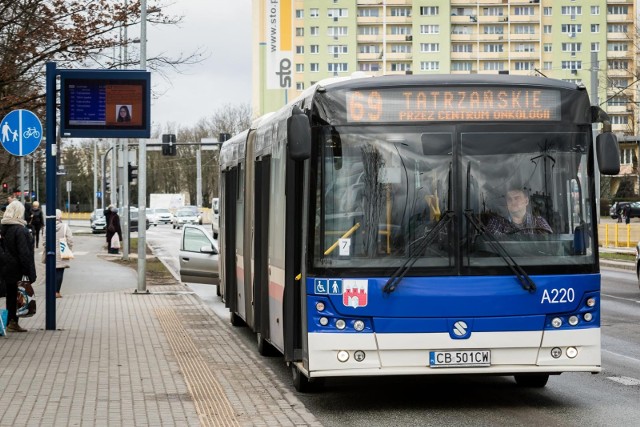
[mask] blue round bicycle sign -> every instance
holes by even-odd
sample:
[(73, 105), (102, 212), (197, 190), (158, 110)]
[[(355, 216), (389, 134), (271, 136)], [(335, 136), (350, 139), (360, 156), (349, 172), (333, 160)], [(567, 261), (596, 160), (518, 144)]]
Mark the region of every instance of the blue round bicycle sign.
[(28, 110), (19, 109), (11, 112), (5, 116), (0, 125), (0, 129), (3, 147), (11, 154), (18, 156), (25, 156), (34, 152), (40, 144), (43, 135), (41, 122), (35, 114)]

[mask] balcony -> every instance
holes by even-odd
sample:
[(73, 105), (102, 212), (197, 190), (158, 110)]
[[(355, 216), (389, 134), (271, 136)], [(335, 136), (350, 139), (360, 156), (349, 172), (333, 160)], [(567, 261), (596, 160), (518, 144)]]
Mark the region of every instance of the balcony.
[(621, 23), (625, 22), (632, 23), (633, 21), (633, 15), (629, 14), (625, 15), (621, 15), (615, 14), (617, 15), (608, 14), (607, 17), (607, 23)]
[[(539, 59), (539, 52), (518, 52), (512, 51), (510, 57), (513, 60), (534, 60), (534, 61)], [(539, 47), (536, 48), (539, 49)]]
[(477, 16), (473, 15), (451, 15), (450, 20), (451, 24), (476, 24), (477, 20)]
[(469, 34), (453, 34), (452, 32), (451, 37), (451, 42), (466, 41), (478, 40), (477, 39), (477, 34), (473, 33)]
[(607, 33), (607, 40), (610, 41), (630, 41), (632, 40), (631, 33)]
[(451, 60), (468, 60), (474, 56), (474, 52), (451, 52), (450, 56)]
[(507, 60), (509, 56), (507, 52), (486, 52), (482, 51), (477, 54), (477, 58), (480, 60), (501, 60), (505, 61)]
[[(410, 35), (402, 34), (398, 34), (390, 35), (392, 34), (387, 34), (386, 39), (387, 43), (394, 42), (403, 42), (412, 43), (413, 39), (414, 38)], [(360, 41), (359, 38), (358, 41)], [(378, 40), (380, 39), (379, 37)]]
[(366, 16), (364, 17), (357, 17), (357, 24), (362, 25), (366, 25), (377, 24), (382, 25), (383, 18), (381, 16), (379, 17), (372, 17)]
[(387, 61), (412, 61), (413, 57), (413, 53), (397, 53), (387, 52), (386, 57)]
[(478, 22), (482, 24), (488, 24), (503, 23), (508, 22), (508, 16), (492, 15), (482, 16), (482, 15), (478, 17)]
[(608, 106), (607, 104), (606, 109), (607, 113), (612, 114), (624, 114), (628, 113), (627, 108), (626, 106)]
[(376, 35), (357, 35), (356, 39), (358, 43), (379, 43), (382, 39), (382, 35), (378, 34)]
[(357, 56), (357, 60), (360, 61), (376, 61), (381, 60), (382, 55), (380, 51), (379, 53), (358, 53)]
[(633, 57), (633, 52), (629, 50), (627, 51), (607, 51), (606, 54), (607, 59), (630, 59), (630, 61)]
[(512, 24), (515, 23), (538, 23), (540, 19), (540, 17), (537, 13), (536, 15), (510, 15), (508, 19)]
[(409, 25), (413, 23), (413, 20), (411, 16), (388, 16), (387, 15), (386, 20), (387, 25), (404, 24), (405, 24)]
[(509, 38), (512, 43), (515, 41), (529, 41), (538, 40), (539, 36), (539, 33), (527, 34), (513, 34), (513, 33), (509, 35)]
[(606, 73), (608, 78), (618, 78), (623, 77), (621, 78), (629, 77), (633, 75), (632, 70), (626, 69), (628, 70), (622, 69), (607, 69)]

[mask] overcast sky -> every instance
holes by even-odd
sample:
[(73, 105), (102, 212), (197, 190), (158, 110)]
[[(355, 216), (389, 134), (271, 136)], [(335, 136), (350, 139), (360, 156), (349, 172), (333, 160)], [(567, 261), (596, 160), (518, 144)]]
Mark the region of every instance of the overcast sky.
[(152, 100), (151, 112), (153, 125), (173, 122), (181, 126), (192, 126), (201, 118), (209, 116), (226, 104), (251, 104), (251, 0), (178, 0), (162, 11), (170, 15), (181, 15), (185, 17), (179, 27), (158, 26), (148, 25), (148, 58), (163, 52), (164, 54), (176, 57), (181, 53), (189, 53), (200, 47), (208, 54), (207, 59), (200, 64), (182, 67), (182, 73), (169, 72), (168, 81), (152, 73), (152, 87), (155, 93), (161, 94), (160, 98)]

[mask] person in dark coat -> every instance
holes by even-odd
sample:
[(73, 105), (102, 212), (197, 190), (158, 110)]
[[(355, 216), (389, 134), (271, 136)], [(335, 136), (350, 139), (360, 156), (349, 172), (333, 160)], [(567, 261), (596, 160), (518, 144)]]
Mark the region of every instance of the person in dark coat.
[(44, 225), (44, 217), (38, 201), (34, 201), (32, 205), (31, 214), (28, 220), (28, 225), (32, 228), (35, 241), (35, 247), (38, 248), (39, 244), (40, 237), (40, 233)]
[(117, 208), (111, 205), (104, 211), (107, 225), (106, 232), (106, 238), (108, 249), (108, 253), (115, 254), (119, 252), (118, 248), (112, 248), (111, 243), (112, 239), (115, 234), (118, 234), (120, 242), (122, 242), (122, 233), (119, 216), (117, 212)]
[(0, 232), (4, 244), (5, 254), (8, 254), (7, 261), (2, 270), (3, 279), (6, 286), (6, 306), (8, 313), (7, 331), (14, 332), (27, 332), (18, 324), (17, 309), (17, 296), (18, 288), (17, 284), (25, 275), (32, 284), (37, 279), (35, 267), (33, 242), (24, 217), (25, 207), (17, 200), (9, 204), (1, 221)]

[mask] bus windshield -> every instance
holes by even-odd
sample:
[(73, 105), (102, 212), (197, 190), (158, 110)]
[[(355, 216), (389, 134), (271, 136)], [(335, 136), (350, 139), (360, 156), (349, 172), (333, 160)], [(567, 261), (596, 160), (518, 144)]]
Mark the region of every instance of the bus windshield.
[[(486, 132), (487, 127), (495, 130), (496, 126), (458, 124), (421, 126), (324, 126), (315, 135), (320, 150), (317, 160), (315, 216), (313, 239), (314, 266), (318, 268), (397, 268), (411, 258), (417, 258), (412, 268), (419, 274), (487, 274), (488, 270), (509, 274), (504, 258), (488, 240), (495, 240), (518, 264), (529, 266), (593, 264), (592, 231), (587, 168), (587, 153), (590, 139), (589, 130), (569, 132), (547, 132), (549, 126), (506, 127), (500, 132)], [(448, 210), (454, 219), (428, 239), (429, 245), (420, 244)], [(477, 219), (478, 228), (468, 221), (469, 214)]]

